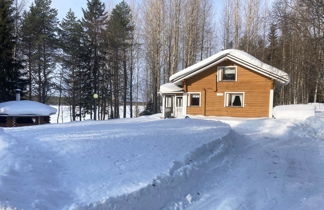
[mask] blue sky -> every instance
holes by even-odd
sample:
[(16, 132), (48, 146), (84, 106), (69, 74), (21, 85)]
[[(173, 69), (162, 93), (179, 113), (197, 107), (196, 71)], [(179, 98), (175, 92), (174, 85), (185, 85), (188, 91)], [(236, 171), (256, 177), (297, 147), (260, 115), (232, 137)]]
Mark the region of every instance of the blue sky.
[[(76, 16), (80, 18), (82, 17), (82, 9), (80, 8), (86, 8), (86, 4), (87, 0), (52, 0), (52, 7), (58, 9), (58, 18), (61, 20), (66, 14), (70, 8), (71, 8), (74, 13), (75, 11)], [(116, 4), (122, 0), (101, 0), (105, 3), (108, 8), (112, 7)], [(220, 11), (221, 8), (224, 0), (213, 0), (216, 11)], [(34, 1), (32, 0), (26, 0), (28, 9), (29, 5)], [(134, 0), (136, 1), (138, 0)]]

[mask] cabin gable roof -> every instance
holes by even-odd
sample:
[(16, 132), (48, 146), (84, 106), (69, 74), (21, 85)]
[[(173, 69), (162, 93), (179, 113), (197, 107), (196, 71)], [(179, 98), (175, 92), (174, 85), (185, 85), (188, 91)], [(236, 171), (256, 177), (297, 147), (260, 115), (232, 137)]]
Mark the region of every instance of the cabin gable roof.
[(224, 61), (229, 60), (235, 63), (245, 67), (260, 74), (275, 80), (283, 84), (288, 84), (290, 80), (289, 75), (285, 72), (281, 70), (267, 64), (261, 61), (249, 54), (245, 52), (239, 50), (233, 49), (228, 49), (230, 50), (225, 50), (218, 53), (189, 67), (185, 69), (174, 74), (169, 78), (171, 83), (180, 84), (184, 80), (189, 78), (202, 72)]

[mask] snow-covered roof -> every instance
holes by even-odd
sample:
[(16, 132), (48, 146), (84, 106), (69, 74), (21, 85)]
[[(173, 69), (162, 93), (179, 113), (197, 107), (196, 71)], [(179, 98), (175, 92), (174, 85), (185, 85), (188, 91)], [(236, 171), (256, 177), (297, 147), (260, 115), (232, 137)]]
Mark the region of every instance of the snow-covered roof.
[(229, 50), (224, 50), (189, 67), (172, 75), (170, 78), (170, 82), (177, 83), (183, 80), (199, 73), (213, 66), (226, 60), (230, 60), (245, 67), (249, 69), (276, 80), (284, 84), (288, 84), (290, 80), (289, 75), (285, 72), (267, 64), (261, 61), (249, 54), (243, 51), (234, 49), (227, 49)]
[(172, 93), (183, 92), (183, 89), (173, 83), (167, 83), (160, 86), (160, 93)]
[(56, 113), (57, 110), (54, 108), (45, 104), (40, 103), (34, 101), (24, 100), (22, 101), (11, 101), (0, 103), (0, 115), (19, 116), (27, 116), (31, 115), (44, 116), (48, 116)]

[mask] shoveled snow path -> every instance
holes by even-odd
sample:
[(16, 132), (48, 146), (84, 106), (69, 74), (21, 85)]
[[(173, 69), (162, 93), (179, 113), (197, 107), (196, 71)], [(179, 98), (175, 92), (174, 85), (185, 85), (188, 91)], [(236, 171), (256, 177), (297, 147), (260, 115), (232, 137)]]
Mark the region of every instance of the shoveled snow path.
[[(321, 209), (324, 205), (324, 153), (324, 142), (320, 140), (307, 137), (300, 137), (298, 134), (302, 128), (299, 124), (292, 121), (286, 121), (268, 119), (252, 120), (237, 120), (223, 119), (215, 118), (232, 125), (232, 128), (242, 137), (233, 139), (233, 148), (226, 156), (226, 161), (216, 159), (210, 163), (202, 175), (204, 181), (198, 184), (196, 189), (202, 196), (197, 202), (193, 202), (189, 209), (195, 210), (200, 209), (206, 210), (211, 209), (246, 209), (248, 210), (259, 209)], [(174, 207), (180, 204), (175, 202)]]

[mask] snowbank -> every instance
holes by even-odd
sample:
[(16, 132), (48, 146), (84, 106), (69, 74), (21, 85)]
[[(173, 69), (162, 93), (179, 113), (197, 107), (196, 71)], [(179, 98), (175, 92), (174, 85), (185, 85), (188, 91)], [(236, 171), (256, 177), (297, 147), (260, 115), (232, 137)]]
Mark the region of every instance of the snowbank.
[(322, 117), (309, 117), (304, 121), (300, 122), (294, 130), (295, 130), (295, 134), (302, 137), (312, 137), (316, 139), (319, 139), (324, 140), (324, 118)]
[(46, 116), (51, 115), (56, 113), (56, 109), (45, 104), (33, 101), (25, 100), (23, 101), (11, 101), (0, 103), (0, 115), (33, 115)]
[[(219, 141), (231, 131), (228, 125), (218, 122), (190, 119), (158, 120), (148, 117), (133, 119), (102, 121), (90, 121), (74, 123), (4, 129), (8, 133), (16, 138), (18, 143), (11, 149), (16, 165), (10, 165), (14, 173), (2, 176), (0, 183), (0, 203), (6, 201), (12, 206), (24, 209), (60, 209), (73, 207), (97, 205), (110, 199), (130, 194), (152, 185), (157, 180), (161, 180), (171, 174), (175, 174), (185, 165), (193, 165), (219, 149)], [(0, 166), (6, 164), (6, 161), (1, 161)], [(5, 181), (9, 179), (13, 181)]]
[(283, 105), (274, 107), (273, 112), (274, 117), (277, 119), (296, 119), (303, 120), (309, 117), (315, 116), (315, 107), (311, 104), (298, 104), (294, 105)]

